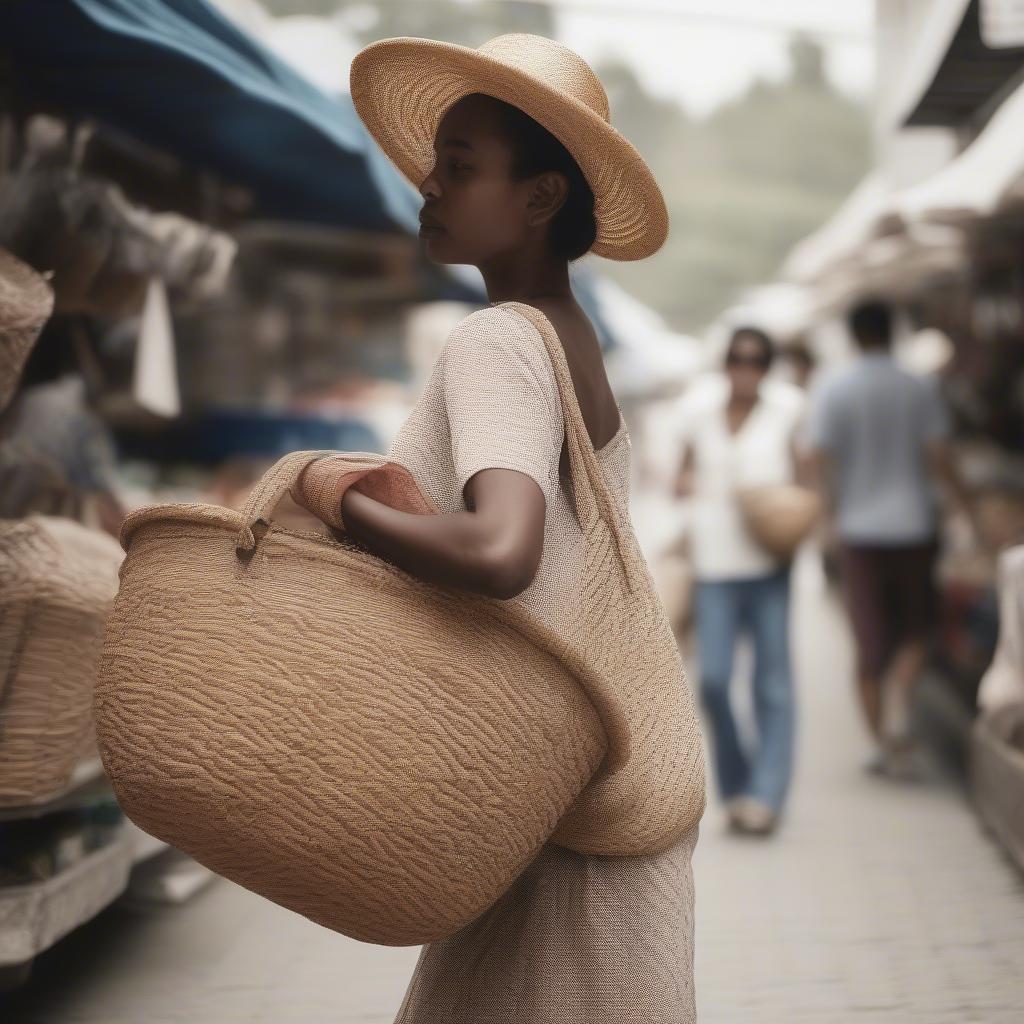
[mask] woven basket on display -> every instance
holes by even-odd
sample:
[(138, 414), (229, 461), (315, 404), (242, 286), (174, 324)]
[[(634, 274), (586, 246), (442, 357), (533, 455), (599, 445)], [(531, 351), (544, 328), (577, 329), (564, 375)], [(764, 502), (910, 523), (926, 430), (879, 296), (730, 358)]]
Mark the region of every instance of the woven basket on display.
[(139, 826), (256, 893), (359, 940), (395, 945), (420, 944), (450, 935), (491, 906), (549, 839), (584, 852), (639, 854), (665, 849), (696, 824), (704, 808), (704, 768), (699, 726), (674, 639), (629, 524), (618, 516), (575, 400), (567, 363), (552, 327), (534, 307), (514, 304), (540, 326), (563, 397), (572, 489), (583, 531), (587, 563), (571, 639), (548, 631), (518, 604), (424, 583), (343, 535), (326, 536), (282, 527), (269, 519), (274, 507), (309, 465), (331, 456), (342, 485), (332, 500), (354, 483), (397, 507), (427, 515), (436, 510), (404, 466), (370, 453), (297, 452), (280, 460), (255, 487), (241, 513), (211, 505), (164, 505), (135, 510), (124, 521), (122, 585), (105, 636), (95, 707), (101, 756), (122, 808)]
[(794, 484), (775, 484), (740, 489), (737, 494), (745, 524), (757, 542), (770, 552), (780, 558), (791, 558), (816, 525), (822, 513), (822, 503), (817, 493), (809, 488)]
[(53, 292), (42, 276), (5, 250), (0, 248), (0, 412), (7, 405), (13, 395), (24, 364), (42, 328), (53, 309)]
[(45, 802), (64, 791), (78, 762), (97, 755), (92, 715), (93, 688), (104, 623), (118, 589), (118, 569), (124, 554), (113, 538), (60, 517), (33, 515), (20, 520), (0, 520), (0, 780), (0, 807), (21, 806)]

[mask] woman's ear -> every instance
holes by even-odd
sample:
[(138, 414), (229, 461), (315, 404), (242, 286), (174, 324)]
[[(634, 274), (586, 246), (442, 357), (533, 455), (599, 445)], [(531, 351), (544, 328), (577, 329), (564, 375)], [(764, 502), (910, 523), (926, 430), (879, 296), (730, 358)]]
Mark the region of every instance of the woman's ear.
[(559, 171), (550, 171), (539, 174), (530, 194), (527, 217), (529, 227), (537, 227), (551, 220), (566, 201), (569, 185), (567, 177)]

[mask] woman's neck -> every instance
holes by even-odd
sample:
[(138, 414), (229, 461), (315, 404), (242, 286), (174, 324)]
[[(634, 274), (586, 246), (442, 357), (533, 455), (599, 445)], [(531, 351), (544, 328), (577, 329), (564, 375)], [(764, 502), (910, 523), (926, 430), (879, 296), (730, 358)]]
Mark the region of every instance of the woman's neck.
[(518, 301), (530, 304), (537, 300), (574, 301), (568, 270), (568, 262), (543, 256), (533, 259), (524, 259), (520, 256), (514, 261), (499, 261), (479, 267), (484, 279), (488, 299), (491, 304), (508, 301)]

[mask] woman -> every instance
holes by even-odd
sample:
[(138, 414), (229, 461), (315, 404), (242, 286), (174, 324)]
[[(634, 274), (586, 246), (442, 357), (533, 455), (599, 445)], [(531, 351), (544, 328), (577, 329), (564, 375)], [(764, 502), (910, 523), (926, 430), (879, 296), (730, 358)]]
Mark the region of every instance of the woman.
[[(791, 385), (765, 379), (774, 357), (774, 344), (763, 331), (748, 326), (734, 331), (725, 356), (726, 377), (717, 376), (685, 397), (679, 410), (678, 439), (684, 450), (675, 490), (678, 496), (694, 496), (691, 544), (696, 584), (694, 604), (703, 704), (710, 720), (719, 793), (726, 804), (731, 827), (743, 832), (768, 833), (775, 827), (785, 801), (792, 770), (795, 712), (789, 645), (790, 565), (759, 546), (746, 527), (736, 493), (739, 487), (792, 481), (798, 461), (795, 439), (804, 404), (801, 393)], [(742, 630), (751, 632), (754, 649), (753, 689), (757, 739), (754, 750), (744, 749), (732, 710), (730, 692), (735, 645)]]
[[(341, 502), (342, 519), (353, 537), (425, 580), (520, 602), (555, 630), (563, 627), (568, 606), (582, 599), (569, 566), (582, 536), (566, 495), (567, 448), (558, 385), (538, 327), (502, 301), (515, 300), (541, 309), (557, 331), (590, 439), (624, 520), (628, 517), (630, 439), (603, 367), (598, 337), (570, 289), (568, 264), (589, 251), (620, 259), (641, 259), (662, 245), (668, 226), (659, 189), (639, 155), (608, 123), (607, 98), (595, 74), (576, 54), (543, 37), (518, 34), (494, 38), (477, 50), (419, 39), (383, 40), (364, 49), (352, 64), (352, 98), (367, 127), (425, 198), (420, 218), (427, 257), (439, 264), (470, 263), (482, 273), (491, 305), (464, 318), (449, 336), (420, 399), (387, 452), (410, 469), (444, 514), (435, 516), (404, 514), (350, 488)], [(693, 824), (672, 847), (656, 855), (634, 857), (581, 854), (549, 842), (493, 906), (454, 935), (424, 946), (397, 1019), (402, 1024), (551, 1024), (641, 1021), (677, 1024), (695, 1019), (692, 978), (693, 898), (691, 859), (698, 828)]]

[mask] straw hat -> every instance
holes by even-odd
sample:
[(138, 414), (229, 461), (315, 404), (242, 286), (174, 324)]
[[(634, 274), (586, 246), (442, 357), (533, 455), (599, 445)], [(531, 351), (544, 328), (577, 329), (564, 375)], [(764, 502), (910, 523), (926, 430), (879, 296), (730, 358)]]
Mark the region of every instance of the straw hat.
[(0, 247), (0, 412), (4, 409), (13, 395), (23, 366), (42, 328), (52, 311), (54, 298), (51, 288), (40, 274), (5, 250)]
[(475, 49), (425, 38), (405, 37), (382, 39), (363, 48), (352, 61), (349, 84), (355, 109), (373, 137), (406, 178), (418, 188), (434, 164), (433, 146), (438, 125), (449, 107), (464, 96), (478, 91), (515, 105), (550, 131), (571, 152), (594, 193), (597, 236), (591, 252), (615, 260), (640, 260), (659, 250), (668, 233), (668, 215), (663, 195), (648, 165), (629, 141), (611, 126), (608, 98), (602, 84), (590, 66), (572, 50), (541, 35), (513, 33), (496, 36)]

